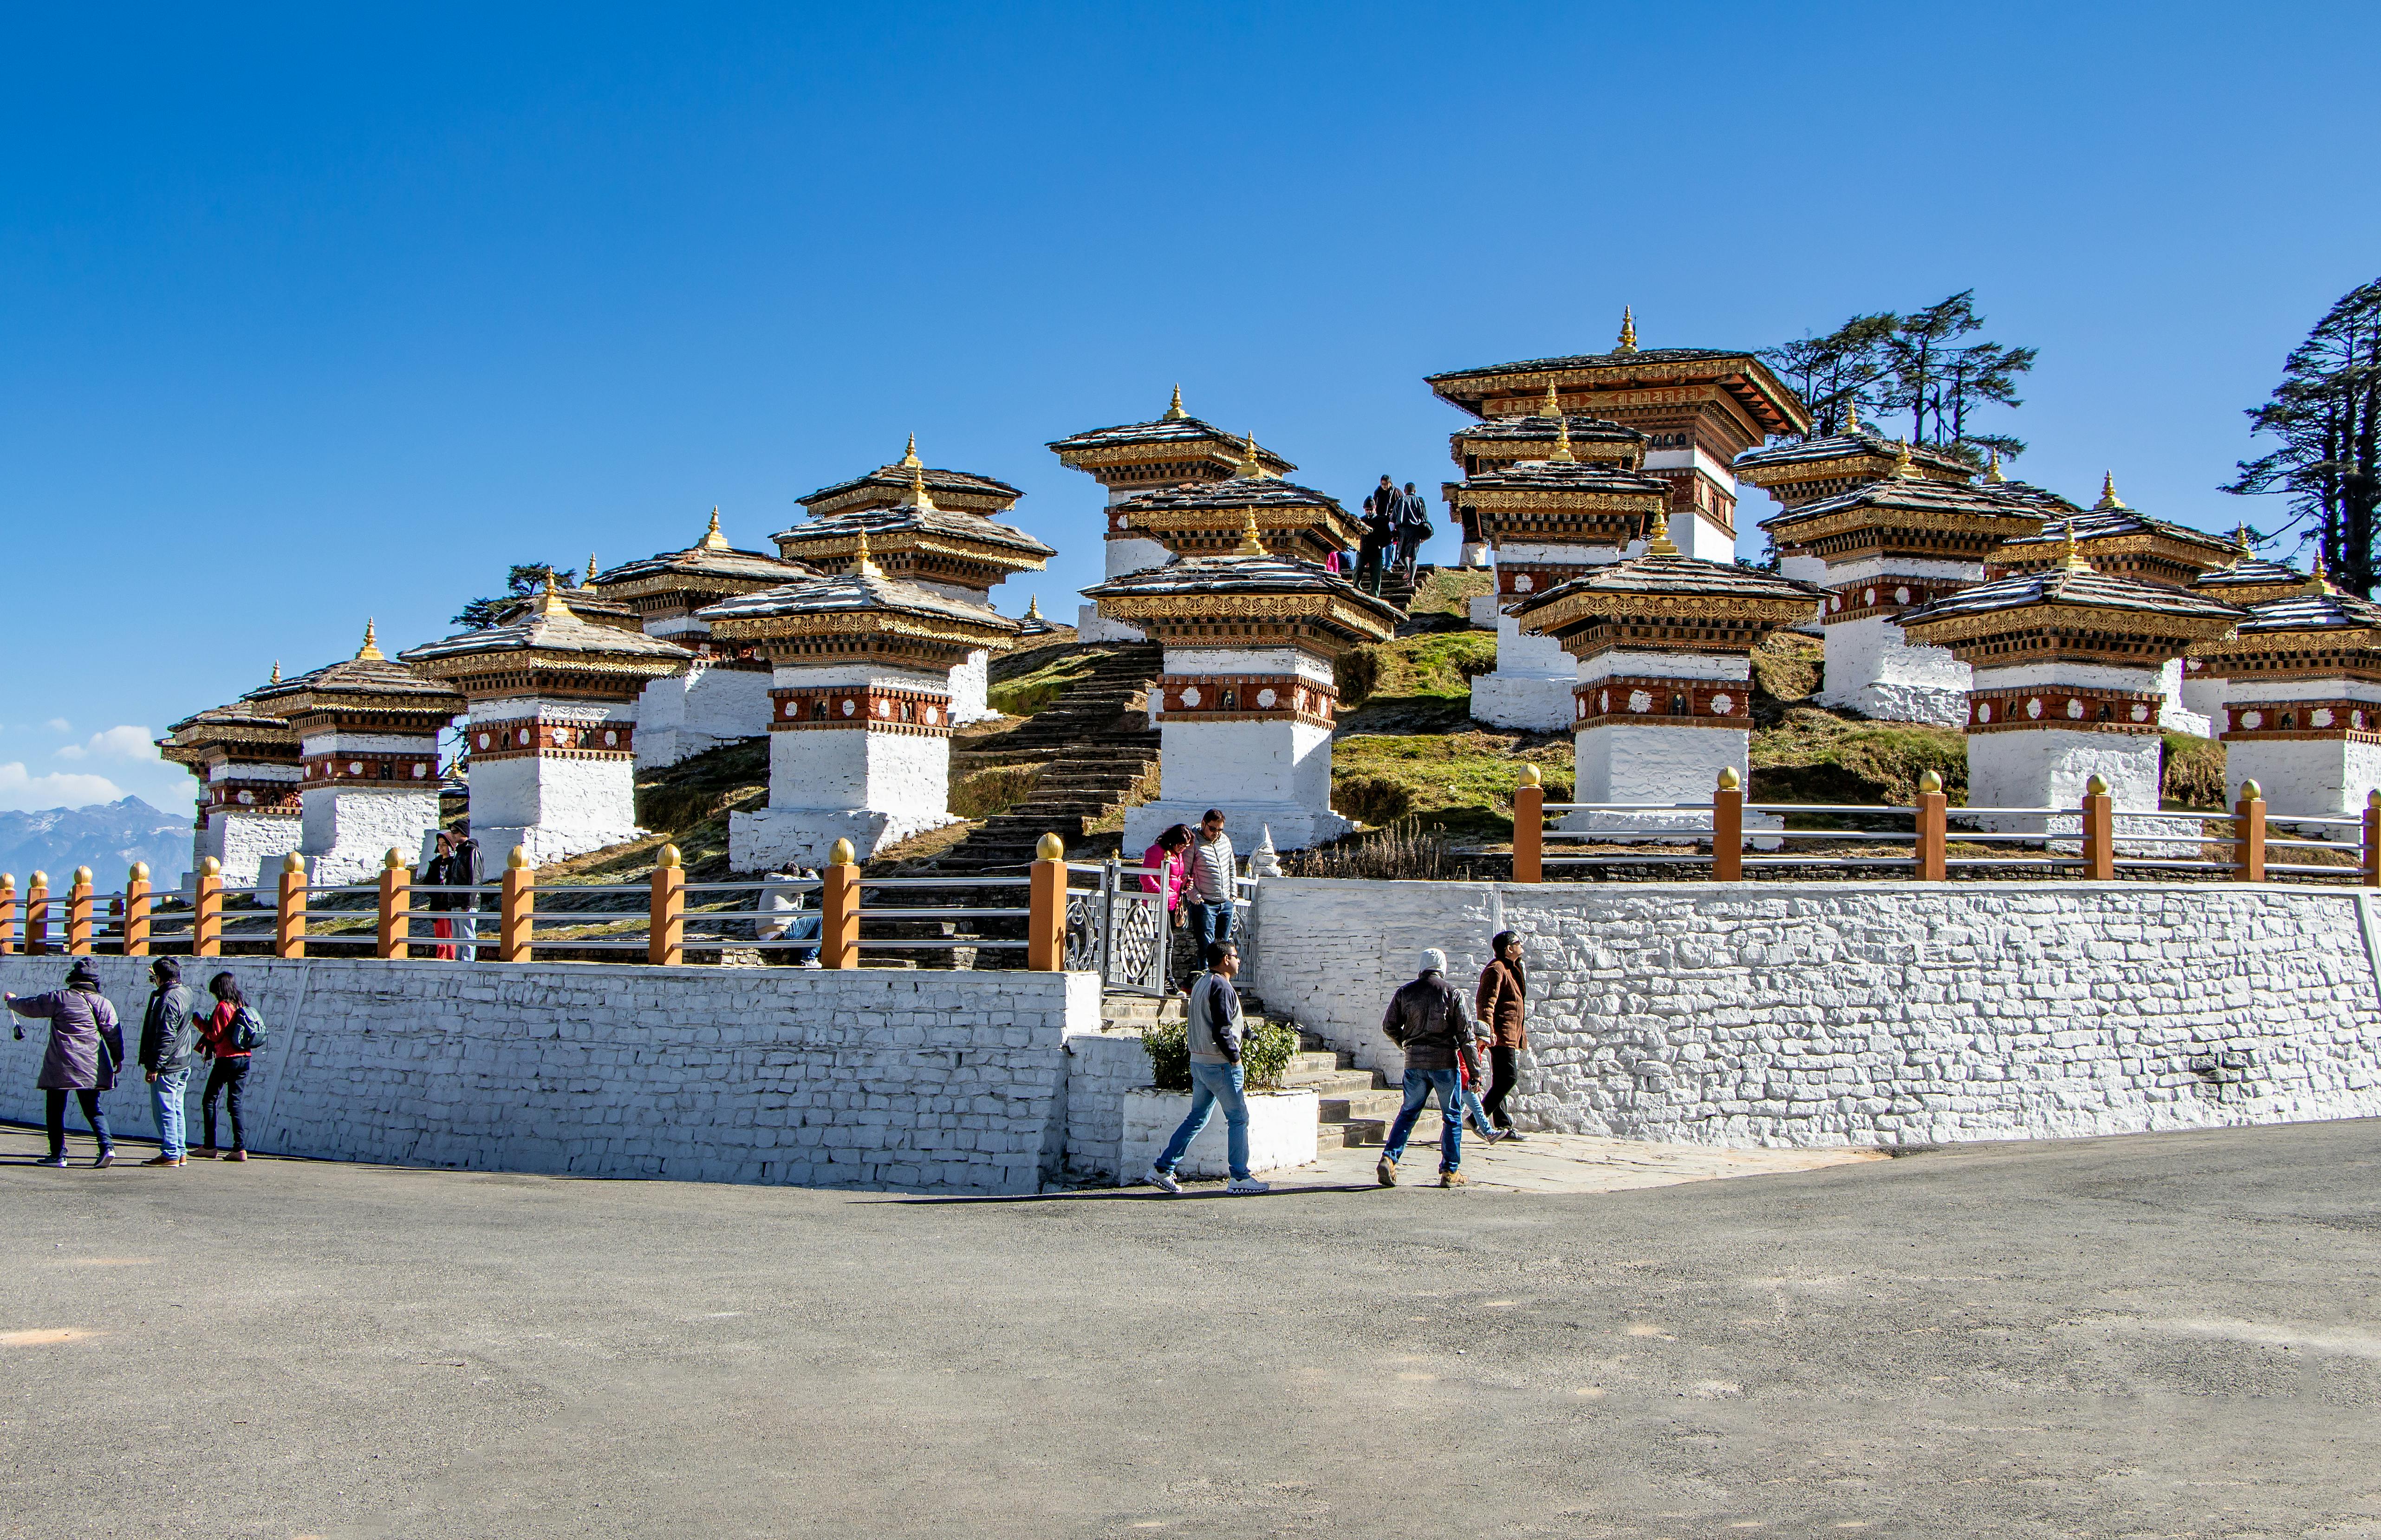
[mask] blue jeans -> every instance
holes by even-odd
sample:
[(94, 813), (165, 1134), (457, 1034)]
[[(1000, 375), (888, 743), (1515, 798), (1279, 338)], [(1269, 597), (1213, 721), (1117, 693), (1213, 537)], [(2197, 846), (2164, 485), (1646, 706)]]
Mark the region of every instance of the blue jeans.
[(161, 1155), (181, 1159), (186, 1154), (185, 1119), (185, 1100), (189, 1072), (186, 1064), (182, 1069), (159, 1074), (149, 1085), (161, 1148)]
[(1404, 1102), (1385, 1143), (1384, 1158), (1395, 1163), (1401, 1158), (1420, 1113), (1434, 1092), (1436, 1095), (1443, 1117), (1441, 1171), (1452, 1170), (1459, 1167), (1463, 1101), (1456, 1069), (1417, 1069), (1410, 1068), (1403, 1072)]
[(1192, 940), (1200, 950), (1196, 964), (1203, 969), (1206, 966), (1205, 948), (1209, 944), (1228, 942), (1232, 939), (1234, 909), (1230, 902), (1210, 903), (1193, 899), (1189, 906), (1188, 922)]
[(1484, 1136), (1492, 1134), (1493, 1126), (1475, 1090), (1467, 1083), (1461, 1090), (1464, 1114), (1472, 1127)]
[(1189, 1112), (1154, 1165), (1157, 1171), (1170, 1173), (1187, 1153), (1189, 1146), (1208, 1122), (1217, 1103), (1223, 1106), (1227, 1126), (1227, 1163), (1234, 1180), (1249, 1179), (1249, 1120), (1242, 1067), (1232, 1064), (1211, 1064), (1193, 1061), (1190, 1066), (1193, 1084)]

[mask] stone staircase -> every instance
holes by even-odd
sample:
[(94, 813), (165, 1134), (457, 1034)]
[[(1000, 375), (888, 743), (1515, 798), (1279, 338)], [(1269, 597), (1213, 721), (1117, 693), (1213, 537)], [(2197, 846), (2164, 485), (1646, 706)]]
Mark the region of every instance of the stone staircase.
[[(1313, 1033), (1300, 1032), (1300, 1050), (1283, 1077), (1284, 1089), (1313, 1091), (1317, 1096), (1318, 1150), (1381, 1145), (1402, 1102), (1402, 1090), (1387, 1083), (1378, 1071), (1355, 1068), (1352, 1054), (1335, 1050)], [(1163, 1000), (1112, 992), (1103, 997), (1103, 1025), (1108, 1031), (1136, 1031), (1161, 1021), (1181, 1021), (1185, 1003), (1179, 995)], [(1266, 1014), (1263, 1000), (1251, 992), (1242, 990), (1243, 1011), (1252, 1018)]]

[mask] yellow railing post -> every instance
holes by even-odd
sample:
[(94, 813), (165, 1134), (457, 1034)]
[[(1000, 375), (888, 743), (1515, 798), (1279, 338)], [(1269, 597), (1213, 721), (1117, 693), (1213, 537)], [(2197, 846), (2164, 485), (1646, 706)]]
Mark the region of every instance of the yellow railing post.
[(410, 872), (400, 850), (393, 846), (385, 852), (379, 885), (377, 923), (377, 956), (383, 959), (410, 957), (409, 941), (410, 919)]
[(508, 856), (501, 897), (499, 959), (507, 962), (531, 961), (532, 918), (535, 881), (525, 847), (516, 845)]
[(860, 868), (856, 863), (854, 849), (848, 839), (837, 839), (830, 850), (829, 864), (822, 870), (820, 963), (825, 969), (855, 969), (859, 967)]
[(223, 891), (220, 862), (216, 857), (202, 857), (195, 880), (190, 935), (193, 958), (213, 958), (220, 956), (223, 906)]
[(2082, 803), (2082, 831), (2086, 880), (2114, 881), (2113, 801), (2106, 779), (2095, 774), (2089, 778)]
[(0, 873), (0, 956), (13, 955), (17, 952), (18, 904), (14, 874)]
[(2236, 880), (2258, 884), (2265, 881), (2266, 831), (2265, 826), (2265, 803), (2257, 781), (2242, 781), (2234, 814)]
[(1947, 879), (1948, 801), (1941, 775), (1931, 769), (1921, 774), (1915, 804), (1916, 819), (1916, 878), (1923, 881), (1939, 882)]
[(681, 853), (675, 845), (664, 846), (652, 875), (648, 961), (655, 964), (677, 965), (683, 964), (684, 898), (684, 874)]
[(134, 862), (129, 869), (123, 908), (122, 955), (129, 957), (149, 955), (151, 947), (153, 898), (150, 869), (145, 862)]
[(1735, 882), (1742, 880), (1743, 810), (1745, 796), (1739, 773), (1731, 766), (1719, 770), (1713, 805), (1713, 860), (1711, 880), (1717, 882)]
[(26, 951), (28, 955), (47, 955), (50, 907), (47, 873), (36, 870), (31, 874), (26, 899)]
[(1520, 766), (1514, 798), (1512, 879), (1516, 884), (1535, 884), (1543, 882), (1544, 813), (1545, 794), (1539, 766), (1526, 764)]
[(1054, 972), (1064, 971), (1068, 875), (1062, 838), (1054, 833), (1045, 833), (1037, 844), (1036, 859), (1030, 868), (1028, 953), (1028, 971)]
[(74, 872), (67, 902), (66, 931), (67, 952), (70, 955), (90, 955), (92, 949), (94, 896), (93, 874), (89, 867), (83, 865)]
[(308, 879), (303, 858), (294, 851), (285, 855), (279, 877), (274, 947), (274, 956), (284, 959), (298, 959), (306, 956)]

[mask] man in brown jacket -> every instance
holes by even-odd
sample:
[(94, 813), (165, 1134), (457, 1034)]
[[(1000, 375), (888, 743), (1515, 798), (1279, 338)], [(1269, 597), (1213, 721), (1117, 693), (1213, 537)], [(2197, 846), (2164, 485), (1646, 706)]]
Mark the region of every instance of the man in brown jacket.
[(1509, 929), (1496, 935), (1491, 943), (1494, 959), (1482, 972), (1475, 998), (1477, 1020), (1491, 1034), (1491, 1088), (1483, 1103), (1483, 1109), (1507, 1140), (1523, 1140), (1503, 1107), (1516, 1082), (1518, 1053), (1527, 1046), (1525, 1017), (1526, 988), (1520, 938)]

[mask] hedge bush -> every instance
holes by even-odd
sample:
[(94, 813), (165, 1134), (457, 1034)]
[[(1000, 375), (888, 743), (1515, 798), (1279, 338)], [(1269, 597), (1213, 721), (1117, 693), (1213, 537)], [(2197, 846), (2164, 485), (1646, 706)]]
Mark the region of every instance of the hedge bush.
[[(1250, 1019), (1244, 1021), (1242, 1061), (1245, 1086), (1251, 1090), (1276, 1090), (1299, 1049), (1299, 1035), (1293, 1025)], [(1173, 1020), (1155, 1023), (1142, 1030), (1142, 1044), (1151, 1064), (1153, 1087), (1162, 1091), (1187, 1093), (1191, 1089), (1186, 1021)]]

